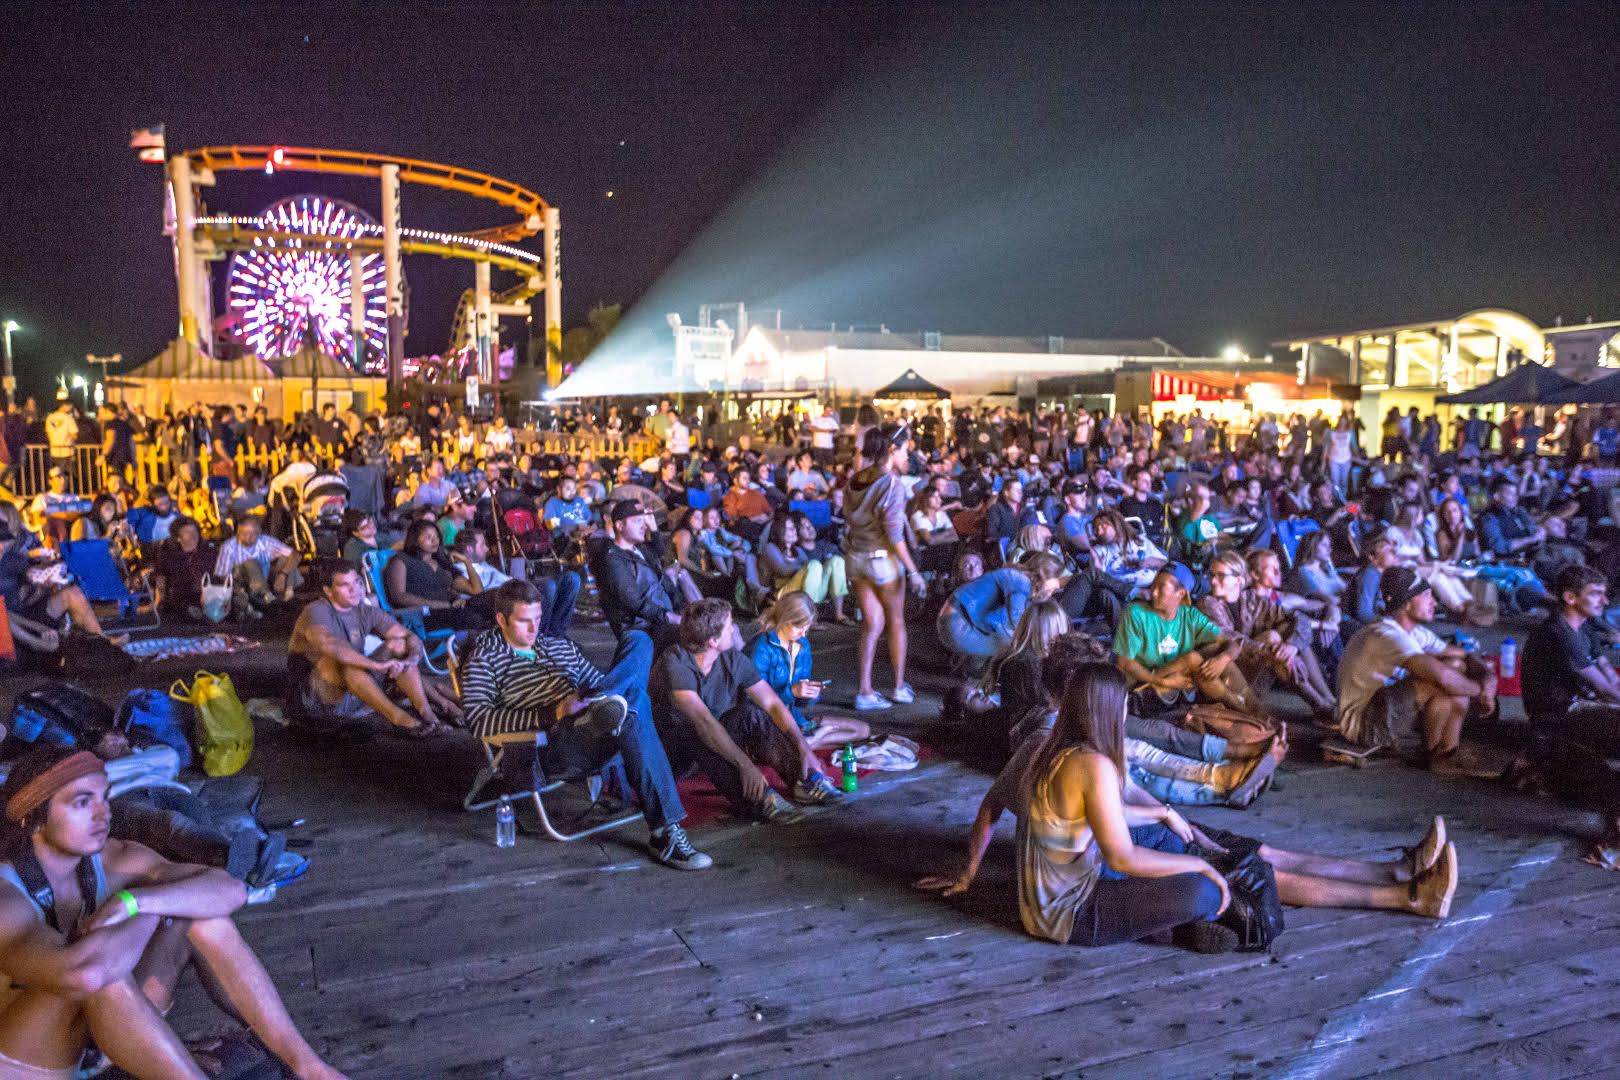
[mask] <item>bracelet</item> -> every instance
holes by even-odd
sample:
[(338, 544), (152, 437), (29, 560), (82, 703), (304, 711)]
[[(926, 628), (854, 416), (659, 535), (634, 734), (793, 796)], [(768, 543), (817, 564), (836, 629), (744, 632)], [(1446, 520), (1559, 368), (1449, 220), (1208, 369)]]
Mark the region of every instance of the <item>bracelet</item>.
[(121, 890), (115, 894), (115, 897), (121, 901), (127, 916), (133, 918), (139, 914), (139, 906), (135, 898), (129, 890)]

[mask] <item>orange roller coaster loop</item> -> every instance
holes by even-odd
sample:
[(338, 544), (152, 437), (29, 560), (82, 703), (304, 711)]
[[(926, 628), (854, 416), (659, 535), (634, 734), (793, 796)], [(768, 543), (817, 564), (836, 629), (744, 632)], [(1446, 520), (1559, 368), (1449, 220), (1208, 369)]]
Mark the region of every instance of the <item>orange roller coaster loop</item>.
[(548, 204), (535, 192), (482, 172), (391, 155), (351, 151), (281, 146), (215, 146), (178, 151), (196, 168), (218, 171), (263, 171), (269, 164), (273, 170), (378, 177), (384, 165), (398, 165), (401, 181), (449, 190), (492, 201), (516, 212), (518, 221), (461, 234), (474, 239), (510, 243), (535, 235), (541, 229)]

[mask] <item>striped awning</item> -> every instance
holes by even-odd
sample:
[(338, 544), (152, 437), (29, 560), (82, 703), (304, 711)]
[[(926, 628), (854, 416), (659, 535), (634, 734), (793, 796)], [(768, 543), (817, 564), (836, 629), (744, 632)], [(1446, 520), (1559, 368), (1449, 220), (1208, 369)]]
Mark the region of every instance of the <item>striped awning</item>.
[(1222, 400), (1231, 394), (1207, 382), (1181, 374), (1156, 371), (1152, 373), (1152, 388), (1155, 401), (1171, 401), (1184, 396), (1192, 396), (1200, 400)]

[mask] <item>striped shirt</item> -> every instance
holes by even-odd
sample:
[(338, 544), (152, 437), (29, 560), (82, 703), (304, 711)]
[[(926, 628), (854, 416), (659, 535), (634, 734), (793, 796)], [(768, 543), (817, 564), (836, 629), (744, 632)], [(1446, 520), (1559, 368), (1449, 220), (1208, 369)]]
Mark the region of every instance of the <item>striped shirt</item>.
[(521, 654), (508, 643), (498, 628), (479, 633), (464, 663), (461, 675), (462, 702), (468, 727), (479, 737), (545, 730), (555, 722), (557, 706), (571, 695), (585, 696), (604, 682), (604, 676), (567, 637), (543, 637), (536, 639), (534, 657)]

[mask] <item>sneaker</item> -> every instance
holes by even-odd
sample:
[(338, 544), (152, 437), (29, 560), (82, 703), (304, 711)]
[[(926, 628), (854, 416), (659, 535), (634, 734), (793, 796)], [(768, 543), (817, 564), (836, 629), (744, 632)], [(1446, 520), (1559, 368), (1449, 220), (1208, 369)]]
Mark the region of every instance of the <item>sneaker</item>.
[(796, 781), (790, 792), (790, 797), (792, 801), (801, 805), (819, 805), (838, 801), (843, 798), (843, 792), (833, 784), (827, 776), (818, 772), (812, 772), (808, 777)]
[(759, 819), (769, 824), (792, 824), (801, 819), (802, 815), (795, 807), (774, 790), (768, 790), (764, 799), (754, 810)]
[(713, 866), (711, 857), (696, 850), (692, 845), (683, 827), (679, 824), (672, 824), (664, 829), (652, 831), (649, 841), (649, 848), (654, 859), (663, 864), (679, 870), (702, 870)]
[(627, 700), (619, 695), (605, 695), (590, 700), (580, 709), (568, 716), (564, 721), (583, 734), (610, 737), (616, 737), (621, 731), (629, 712)]
[(881, 694), (875, 692), (867, 694), (858, 692), (854, 700), (854, 708), (858, 711), (869, 711), (886, 709), (892, 707), (892, 702)]
[(903, 683), (894, 690), (891, 696), (891, 700), (896, 704), (904, 705), (913, 703), (915, 700), (915, 692), (909, 685)]

